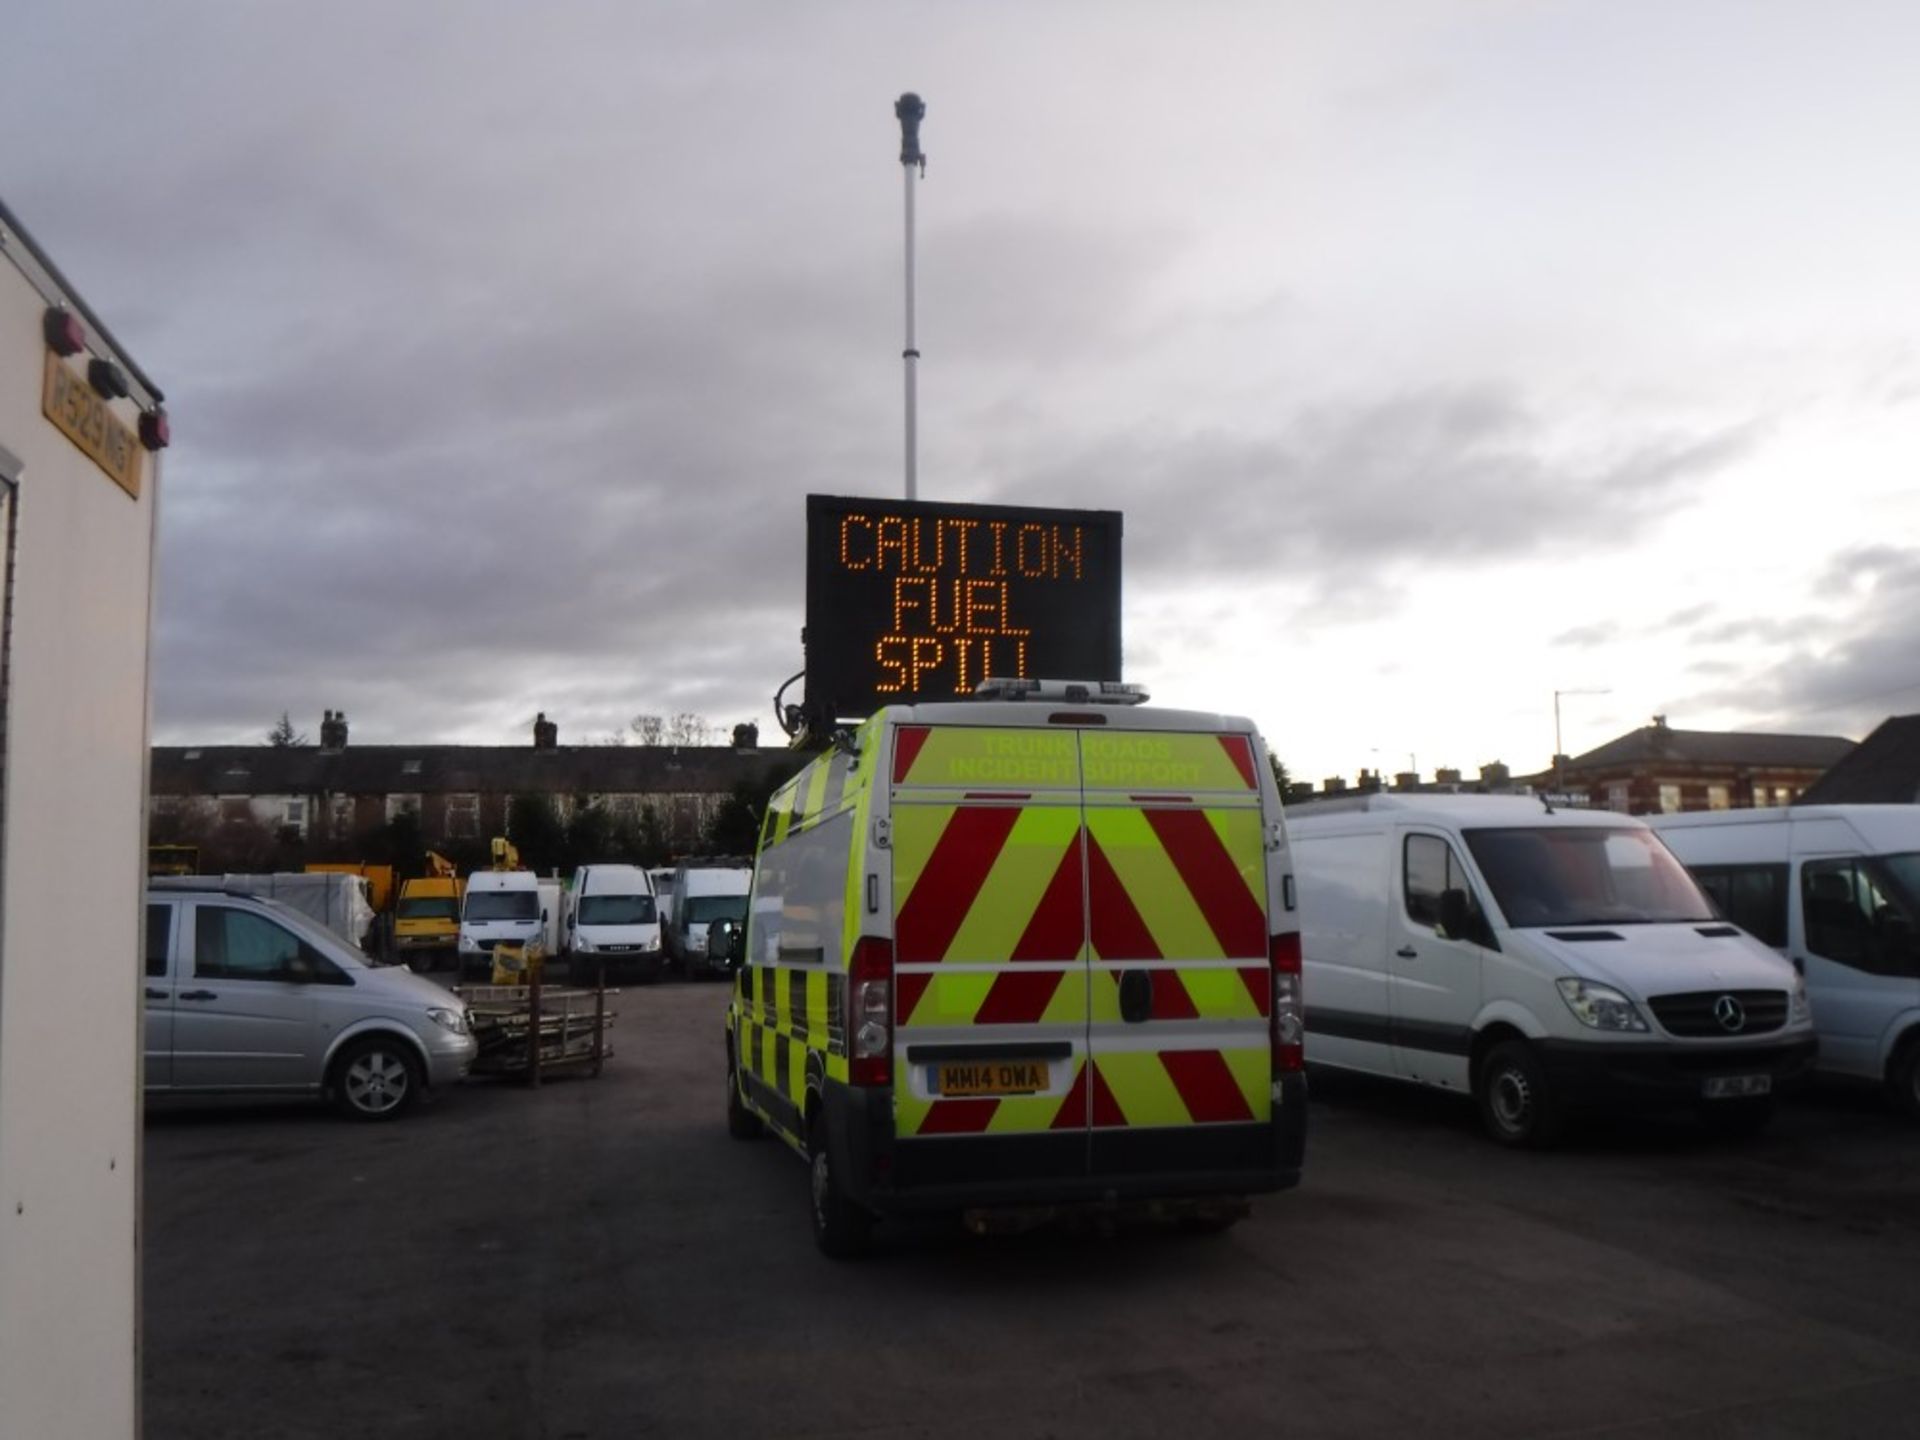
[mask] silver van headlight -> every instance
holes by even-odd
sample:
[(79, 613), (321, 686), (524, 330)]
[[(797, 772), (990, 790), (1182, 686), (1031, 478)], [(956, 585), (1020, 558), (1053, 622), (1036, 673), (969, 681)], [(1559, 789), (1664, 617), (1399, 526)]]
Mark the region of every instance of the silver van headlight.
[(1569, 976), (1555, 982), (1564, 1002), (1582, 1024), (1595, 1029), (1620, 1032), (1645, 1032), (1650, 1028), (1633, 1002), (1616, 988)]
[(1810, 1007), (1804, 977), (1797, 974), (1790, 992), (1790, 1001), (1789, 1024), (1809, 1021), (1811, 1017)]
[(467, 1035), (470, 1029), (467, 1014), (464, 1009), (454, 1009), (435, 1007), (428, 1010), (428, 1016), (437, 1024), (451, 1033), (462, 1036)]

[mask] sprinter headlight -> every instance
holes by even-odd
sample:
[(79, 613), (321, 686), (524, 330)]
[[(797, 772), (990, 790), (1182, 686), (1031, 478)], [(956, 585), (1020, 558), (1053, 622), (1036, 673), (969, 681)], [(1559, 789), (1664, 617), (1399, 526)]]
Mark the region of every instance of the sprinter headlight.
[(445, 1008), (431, 1008), (427, 1013), (432, 1020), (444, 1029), (456, 1035), (465, 1035), (469, 1033), (468, 1019), (465, 1011)]
[(1805, 1022), (1810, 1019), (1810, 1008), (1804, 978), (1796, 975), (1790, 994), (1790, 1008), (1789, 1023)]
[(1647, 1031), (1649, 1027), (1631, 1000), (1615, 988), (1578, 978), (1563, 978), (1556, 983), (1565, 1003), (1579, 1021), (1590, 1028), (1611, 1031)]

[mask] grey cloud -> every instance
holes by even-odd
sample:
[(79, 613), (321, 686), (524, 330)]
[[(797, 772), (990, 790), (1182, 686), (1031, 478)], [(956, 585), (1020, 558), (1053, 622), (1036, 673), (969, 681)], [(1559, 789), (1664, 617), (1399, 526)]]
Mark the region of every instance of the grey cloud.
[(1770, 645), (1792, 644), (1810, 639), (1820, 628), (1819, 622), (1810, 616), (1789, 620), (1765, 616), (1753, 616), (1724, 622), (1697, 630), (1688, 637), (1691, 644), (1698, 646), (1722, 646), (1758, 642)]
[(1822, 649), (1807, 647), (1805, 628), (1794, 622), (1752, 621), (1739, 638), (1776, 639), (1782, 650), (1777, 660), (1763, 670), (1703, 696), (1704, 703), (1733, 705), (1753, 713), (1772, 713), (1765, 727), (1859, 735), (1888, 715), (1920, 711), (1920, 634), (1911, 619), (1920, 609), (1920, 548), (1881, 546), (1849, 553), (1834, 564), (1833, 573), (1870, 574), (1874, 583), (1856, 596), (1851, 610), (1820, 633)]
[(1612, 643), (1622, 635), (1621, 627), (1614, 621), (1604, 621), (1573, 628), (1552, 637), (1549, 643), (1556, 647), (1595, 648)]
[(1296, 572), (1330, 585), (1361, 571), (1401, 562), (1458, 564), (1538, 554), (1578, 534), (1609, 546), (1626, 546), (1653, 520), (1689, 500), (1692, 484), (1743, 457), (1757, 437), (1751, 426), (1694, 435), (1644, 434), (1605, 450), (1567, 454), (1515, 392), (1499, 387), (1430, 391), (1362, 404), (1311, 409), (1277, 425), (1274, 434), (1174, 433), (1137, 426), (1070, 457), (1035, 466), (1027, 487), (1085, 504), (1119, 506), (1128, 513), (1128, 560), (1134, 571), (1275, 576)]

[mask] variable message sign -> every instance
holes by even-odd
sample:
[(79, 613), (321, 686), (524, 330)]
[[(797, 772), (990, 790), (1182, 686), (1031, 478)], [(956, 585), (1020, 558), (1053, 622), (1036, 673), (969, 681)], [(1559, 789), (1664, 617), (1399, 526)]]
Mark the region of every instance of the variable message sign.
[(839, 718), (859, 718), (888, 703), (962, 699), (984, 678), (1121, 679), (1120, 579), (1121, 513), (812, 496), (808, 500), (808, 557), (805, 643), (808, 705)]

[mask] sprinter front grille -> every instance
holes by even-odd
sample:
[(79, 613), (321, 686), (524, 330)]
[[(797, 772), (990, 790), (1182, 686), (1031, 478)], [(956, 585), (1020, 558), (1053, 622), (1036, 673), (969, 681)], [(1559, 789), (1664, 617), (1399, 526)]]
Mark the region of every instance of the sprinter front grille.
[(1668, 1032), (1678, 1037), (1698, 1038), (1754, 1035), (1778, 1030), (1787, 1022), (1788, 998), (1786, 991), (1758, 990), (1711, 990), (1650, 997), (1649, 1004), (1656, 1018)]

